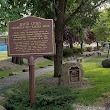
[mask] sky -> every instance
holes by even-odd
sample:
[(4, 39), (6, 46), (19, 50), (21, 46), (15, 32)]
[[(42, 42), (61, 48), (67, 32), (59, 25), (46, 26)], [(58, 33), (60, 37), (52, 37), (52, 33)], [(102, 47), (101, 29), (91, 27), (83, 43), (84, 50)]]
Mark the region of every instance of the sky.
[(99, 5), (99, 10), (102, 11), (107, 8), (110, 8), (110, 4), (106, 3), (104, 5), (103, 3), (100, 7)]

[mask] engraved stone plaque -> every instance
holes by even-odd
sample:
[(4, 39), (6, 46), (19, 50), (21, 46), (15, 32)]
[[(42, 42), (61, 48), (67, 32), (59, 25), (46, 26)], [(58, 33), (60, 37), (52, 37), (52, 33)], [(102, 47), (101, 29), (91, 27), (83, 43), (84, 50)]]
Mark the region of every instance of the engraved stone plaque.
[(76, 67), (71, 67), (69, 70), (69, 82), (75, 82), (79, 81), (79, 69)]
[(22, 56), (31, 55), (45, 55), (54, 54), (54, 44), (53, 27), (53, 20), (51, 19), (46, 19), (34, 17), (30, 16), (13, 22), (9, 22), (9, 31), (8, 48), (8, 52), (9, 56), (15, 56), (24, 55)]

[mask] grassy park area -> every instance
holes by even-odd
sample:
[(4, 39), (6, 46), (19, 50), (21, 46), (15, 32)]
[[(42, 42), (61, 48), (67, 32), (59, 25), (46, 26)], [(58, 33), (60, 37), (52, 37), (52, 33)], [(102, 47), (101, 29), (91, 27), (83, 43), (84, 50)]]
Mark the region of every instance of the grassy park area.
[(110, 69), (108, 68), (103, 68), (101, 64), (102, 60), (105, 59), (105, 56), (98, 58), (93, 58), (90, 60), (83, 62), (82, 64), (84, 68), (84, 77), (88, 79), (85, 80), (87, 80), (88, 86), (80, 90), (78, 95), (77, 102), (78, 104), (78, 102), (86, 105), (95, 104), (102, 103), (99, 101), (104, 101), (109, 99), (106, 98), (109, 98), (110, 92)]
[[(106, 101), (109, 101), (110, 89), (110, 69), (108, 68), (103, 68), (101, 62), (107, 57), (105, 56), (100, 56), (102, 57), (98, 57), (92, 58), (89, 60), (83, 62), (82, 65), (84, 69), (84, 83), (82, 87), (80, 88), (71, 88), (59, 86), (58, 88), (57, 84), (58, 82), (57, 81), (54, 77), (53, 79), (53, 72), (47, 74), (39, 77), (36, 80), (36, 93), (37, 95), (36, 100), (37, 100), (36, 104), (37, 105), (32, 108), (26, 106), (28, 106), (28, 89), (29, 91), (28, 85), (28, 81), (26, 81), (22, 82), (19, 86), (17, 86), (13, 89), (11, 89), (7, 90), (6, 95), (9, 99), (8, 98), (8, 103), (5, 105), (11, 108), (16, 106), (16, 110), (24, 105), (21, 104), (21, 100), (25, 106), (24, 106), (23, 110), (24, 109), (26, 108), (30, 110), (35, 110), (36, 106), (38, 109), (39, 110), (62, 110), (73, 110), (73, 108), (74, 108), (72, 104), (87, 105), (102, 105), (106, 104)], [(41, 64), (40, 61), (36, 67), (37, 68), (42, 67), (46, 67), (49, 65), (53, 65), (53, 61), (49, 60), (44, 62), (42, 60)], [(0, 75), (5, 74), (6, 74), (10, 71), (2, 71), (1, 73), (0, 71)], [(4, 57), (4, 59), (6, 58), (8, 57)], [(38, 100), (39, 98), (39, 102)], [(14, 100), (14, 104), (13, 102)]]
[[(1, 14), (0, 19), (0, 110), (1, 110), (1, 107), (6, 108), (6, 110), (77, 110), (109, 110), (110, 106), (110, 54), (110, 0), (36, 0), (24, 0), (26, 1), (18, 0), (1, 0), (0, 3)], [(32, 102), (30, 96), (33, 95), (33, 99), (35, 98), (36, 100)], [(36, 87), (36, 97), (33, 91)]]

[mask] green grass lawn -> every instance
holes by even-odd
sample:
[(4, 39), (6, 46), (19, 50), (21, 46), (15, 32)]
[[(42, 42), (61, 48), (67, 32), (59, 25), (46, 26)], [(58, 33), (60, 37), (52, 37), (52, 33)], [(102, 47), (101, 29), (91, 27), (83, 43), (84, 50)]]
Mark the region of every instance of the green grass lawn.
[(84, 89), (80, 89), (77, 100), (75, 101), (78, 103), (84, 104), (87, 105), (95, 104), (99, 101), (101, 101), (98, 99), (102, 99), (102, 101), (104, 97), (103, 94), (105, 94), (109, 92), (110, 92), (110, 68), (103, 68), (101, 64), (101, 63), (104, 58), (105, 57), (101, 57), (99, 58), (94, 58), (90, 60), (83, 62), (82, 64), (84, 68), (84, 77), (87, 78), (88, 82), (90, 85), (90, 87)]
[(52, 60), (46, 60), (48, 61), (43, 61), (36, 64), (35, 67), (35, 68), (39, 68), (44, 67), (44, 68), (48, 66), (53, 66), (54, 65), (54, 61)]
[(20, 70), (3, 70), (5, 71), (0, 71), (0, 77), (10, 76), (9, 75), (9, 74), (14, 72), (14, 73), (18, 74), (22, 74), (23, 72)]

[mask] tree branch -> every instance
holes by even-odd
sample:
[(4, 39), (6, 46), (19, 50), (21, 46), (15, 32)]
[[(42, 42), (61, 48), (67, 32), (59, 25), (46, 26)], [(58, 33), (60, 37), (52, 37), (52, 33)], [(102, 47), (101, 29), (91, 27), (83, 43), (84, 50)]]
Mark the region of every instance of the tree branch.
[(82, 4), (80, 4), (75, 11), (71, 14), (70, 15), (65, 21), (64, 24), (65, 25), (78, 13), (79, 13), (80, 8), (81, 10)]
[[(89, 10), (93, 10), (99, 6), (103, 3), (107, 1), (105, 0), (102, 1), (98, 4), (90, 9), (85, 11), (86, 12), (91, 11)], [(82, 10), (82, 12), (83, 12), (83, 11)]]
[(89, 10), (81, 11), (80, 10), (82, 7), (83, 6), (85, 5), (84, 2), (81, 3), (73, 13), (69, 15), (69, 17), (65, 20), (64, 25), (66, 25), (70, 20), (71, 22), (71, 20), (77, 13), (86, 12), (87, 12), (94, 9), (99, 6), (103, 3), (107, 1), (105, 0), (102, 1), (90, 9)]

